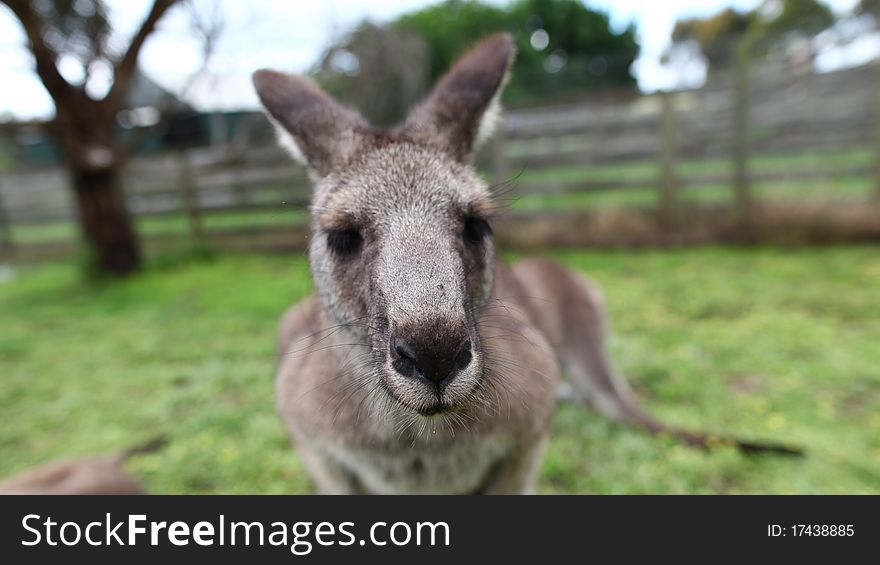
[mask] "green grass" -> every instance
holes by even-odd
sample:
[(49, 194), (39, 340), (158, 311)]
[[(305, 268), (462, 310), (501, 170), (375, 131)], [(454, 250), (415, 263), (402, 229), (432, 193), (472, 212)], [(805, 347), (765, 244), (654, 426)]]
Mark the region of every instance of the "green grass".
[[(791, 250), (710, 248), (643, 252), (554, 252), (555, 257), (595, 278), (604, 288), (615, 329), (610, 350), (619, 369), (630, 378), (644, 404), (664, 420), (677, 425), (797, 444), (808, 450), (804, 458), (748, 457), (727, 449), (704, 452), (611, 423), (582, 407), (560, 407), (540, 480), (540, 492), (661, 493), (755, 492), (760, 493), (880, 493), (880, 254), (874, 247)], [(168, 448), (129, 463), (150, 491), (160, 493), (308, 493), (308, 479), (274, 412), (273, 387), (275, 321), (284, 308), (310, 292), (307, 264), (301, 257), (221, 256), (214, 260), (151, 268), (144, 275), (115, 284), (84, 282), (75, 263), (57, 263), (24, 268), (0, 289), (0, 476), (53, 458), (96, 453), (122, 448), (162, 432), (170, 436)]]

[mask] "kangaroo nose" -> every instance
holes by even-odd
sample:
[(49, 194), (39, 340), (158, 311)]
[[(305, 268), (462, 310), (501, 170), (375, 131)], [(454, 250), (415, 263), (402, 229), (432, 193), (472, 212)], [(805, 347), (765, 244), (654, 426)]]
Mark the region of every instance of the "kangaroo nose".
[(400, 335), (390, 338), (390, 353), (392, 361), (392, 365), (397, 372), (406, 377), (421, 377), (440, 386), (444, 386), (453, 379), (456, 374), (470, 364), (472, 357), (470, 340), (439, 340), (435, 341), (407, 339)]

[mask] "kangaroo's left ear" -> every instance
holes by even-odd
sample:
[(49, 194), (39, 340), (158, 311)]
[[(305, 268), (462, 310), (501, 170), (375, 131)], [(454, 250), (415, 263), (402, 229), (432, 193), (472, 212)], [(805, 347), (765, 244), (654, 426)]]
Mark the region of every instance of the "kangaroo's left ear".
[(514, 41), (508, 33), (500, 33), (481, 42), (460, 58), (445, 76), (441, 78), (427, 98), (411, 112), (399, 131), (415, 139), (427, 143), (447, 152), (455, 159), (461, 162), (470, 162), (477, 147), (491, 135), (499, 116), (500, 106), (498, 99), (508, 75), (515, 53)]

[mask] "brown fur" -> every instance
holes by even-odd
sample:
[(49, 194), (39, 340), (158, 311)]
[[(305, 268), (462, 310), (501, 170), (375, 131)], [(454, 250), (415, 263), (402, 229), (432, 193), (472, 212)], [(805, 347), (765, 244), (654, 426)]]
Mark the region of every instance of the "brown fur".
[(0, 483), (0, 494), (65, 495), (136, 494), (145, 494), (137, 480), (125, 471), (117, 457), (113, 456), (100, 456), (74, 460), (53, 462), (30, 470), (18, 476), (13, 477)]
[(531, 492), (549, 431), (559, 374), (563, 368), (582, 397), (611, 418), (656, 432), (669, 432), (695, 445), (738, 442), (669, 429), (639, 409), (627, 384), (612, 372), (605, 349), (606, 321), (598, 289), (558, 264), (534, 258), (509, 267), (497, 259), (487, 223), (491, 218), (491, 193), (470, 165), (512, 60), (513, 42), (504, 34), (488, 39), (463, 56), (403, 124), (384, 134), (364, 128), (361, 120), (300, 79), (271, 71), (258, 71), (254, 81), (268, 112), (280, 123), (282, 142), (308, 166), (315, 183), (310, 259), (317, 295), (286, 312), (279, 327), (279, 367), (276, 379), (277, 408), (319, 491), (329, 493), (516, 493)]
[(154, 451), (164, 444), (164, 439), (157, 438), (143, 444), (116, 454), (58, 461), (42, 465), (28, 470), (0, 482), (0, 495), (103, 495), (120, 494), (138, 495), (146, 494), (136, 478), (125, 470), (124, 464), (127, 459), (138, 454)]

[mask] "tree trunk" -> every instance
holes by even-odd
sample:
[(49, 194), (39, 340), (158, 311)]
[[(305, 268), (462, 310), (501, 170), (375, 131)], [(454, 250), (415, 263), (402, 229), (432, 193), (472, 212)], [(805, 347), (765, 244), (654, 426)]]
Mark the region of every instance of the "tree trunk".
[(125, 205), (120, 182), (120, 170), (117, 164), (99, 168), (74, 168), (72, 173), (82, 232), (91, 252), (94, 263), (100, 272), (116, 275), (126, 275), (139, 271), (141, 264), (141, 252), (138, 240), (132, 226), (132, 222)]

